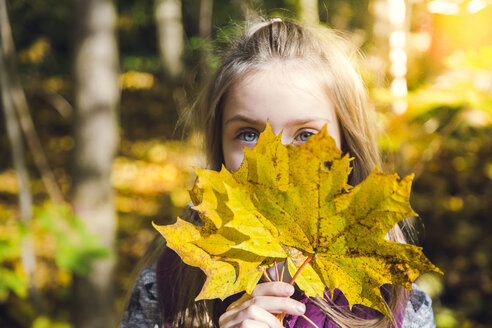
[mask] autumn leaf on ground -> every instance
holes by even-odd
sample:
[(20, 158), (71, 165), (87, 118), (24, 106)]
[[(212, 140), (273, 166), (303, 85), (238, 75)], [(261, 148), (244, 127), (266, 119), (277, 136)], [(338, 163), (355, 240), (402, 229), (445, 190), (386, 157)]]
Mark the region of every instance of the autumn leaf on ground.
[(360, 304), (376, 309), (388, 316), (380, 290), (383, 283), (398, 284), (410, 290), (412, 282), (421, 274), (430, 271), (441, 272), (421, 253), (421, 248), (386, 240), (385, 236), (394, 225), (405, 218), (416, 215), (409, 204), (409, 198), (412, 176), (401, 179), (395, 174), (383, 174), (377, 168), (359, 185), (352, 187), (347, 182), (351, 169), (349, 156), (342, 153), (324, 129), (301, 146), (281, 145), (281, 136), (275, 136), (268, 125), (254, 149), (245, 149), (245, 158), (238, 171), (230, 173), (224, 168), (219, 172), (197, 169), (198, 178), (191, 195), (196, 210), (204, 222), (203, 226), (195, 226), (181, 219), (174, 225), (157, 227), (171, 248), (177, 252), (185, 263), (202, 268), (207, 275), (206, 283), (197, 299), (224, 297), (243, 290), (251, 292), (266, 267), (271, 266), (275, 259), (286, 260), (292, 277), (303, 263), (309, 261), (296, 278), (296, 283), (309, 296), (322, 295), (326, 286), (332, 293), (335, 288), (341, 289), (351, 305)]

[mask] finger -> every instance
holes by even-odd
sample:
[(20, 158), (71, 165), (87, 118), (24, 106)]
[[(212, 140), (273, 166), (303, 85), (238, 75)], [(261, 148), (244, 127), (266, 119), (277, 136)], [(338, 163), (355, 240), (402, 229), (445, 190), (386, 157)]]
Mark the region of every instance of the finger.
[(257, 296), (246, 301), (242, 304), (235, 310), (240, 311), (248, 308), (252, 306), (256, 306), (261, 308), (269, 312), (274, 314), (285, 313), (295, 315), (301, 315), (305, 313), (306, 308), (304, 304), (296, 300), (286, 297), (264, 296)]
[(271, 315), (262, 317), (266, 320), (270, 318), (268, 322), (270, 324), (279, 320), (271, 314), (276, 314), (283, 313), (295, 315), (301, 315), (305, 313), (305, 305), (293, 299), (285, 297), (263, 296), (258, 296), (245, 301), (240, 305), (226, 312), (219, 318), (220, 327), (230, 327), (246, 319), (260, 319), (257, 315), (258, 311), (262, 313), (266, 312)]
[(237, 312), (237, 315), (231, 317), (228, 323), (234, 328), (237, 324), (240, 328), (244, 322), (249, 322), (248, 324), (260, 322), (270, 328), (282, 328), (282, 325), (278, 318), (264, 309), (260, 307), (255, 305), (251, 305), (242, 311)]
[(255, 327), (264, 328), (268, 328), (270, 327), (266, 324), (265, 323), (253, 320), (244, 320), (239, 327), (242, 328), (257, 328)]
[[(270, 325), (264, 322), (253, 319), (251, 318), (261, 318), (262, 315), (261, 310), (256, 311), (253, 307), (253, 309), (249, 309), (240, 311), (236, 310), (226, 312), (219, 317), (219, 328), (242, 327), (257, 327), (259, 326), (270, 327)], [(268, 318), (268, 314), (262, 313), (267, 317), (262, 320), (269, 320), (275, 324), (275, 318)], [(274, 325), (273, 327), (278, 327)]]
[(269, 282), (263, 283), (257, 285), (253, 291), (251, 295), (252, 297), (259, 296), (270, 296), (287, 297), (291, 296), (294, 292), (294, 287), (288, 283), (282, 282)]
[(229, 311), (224, 313), (220, 318), (225, 322), (230, 321), (237, 317), (242, 318), (242, 313), (248, 313), (250, 307), (258, 307), (269, 313), (276, 314), (282, 314), (280, 313), (295, 315), (301, 315), (305, 313), (305, 305), (293, 299), (285, 297), (263, 296), (258, 296), (244, 302), (240, 305)]
[(229, 305), (226, 311), (231, 310), (239, 306), (245, 302), (245, 301), (250, 299), (255, 296), (266, 296), (266, 295), (270, 296), (287, 297), (291, 296), (294, 292), (294, 287), (287, 283), (281, 282), (266, 282), (268, 283), (257, 284), (251, 295), (249, 295), (246, 293), (241, 296), (241, 298)]
[(241, 305), (246, 301), (250, 299), (251, 299), (251, 295), (244, 293), (239, 299), (232, 303), (227, 307), (226, 311), (229, 311), (234, 309)]

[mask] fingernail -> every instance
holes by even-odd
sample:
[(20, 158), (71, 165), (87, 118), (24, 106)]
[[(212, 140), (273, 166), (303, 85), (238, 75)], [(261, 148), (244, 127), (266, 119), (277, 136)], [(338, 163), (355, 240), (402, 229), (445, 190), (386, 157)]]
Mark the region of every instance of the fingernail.
[(305, 305), (301, 303), (301, 305), (300, 303), (297, 307), (297, 309), (300, 314), (304, 314), (306, 310), (306, 306)]

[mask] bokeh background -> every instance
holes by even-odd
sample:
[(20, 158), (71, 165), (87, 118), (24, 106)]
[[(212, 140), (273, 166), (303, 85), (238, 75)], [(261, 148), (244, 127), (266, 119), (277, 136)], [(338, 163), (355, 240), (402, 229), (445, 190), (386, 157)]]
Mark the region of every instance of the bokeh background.
[(492, 217), (492, 1), (488, 0), (231, 0), (70, 0), (0, 0), (0, 86), (2, 93), (0, 135), (0, 327), (109, 327), (118, 321), (138, 263), (157, 234), (150, 222), (170, 223), (189, 202), (187, 191), (195, 180), (192, 166), (203, 166), (204, 160), (199, 143), (201, 136), (177, 125), (180, 112), (190, 104), (218, 62), (217, 52), (242, 22), (258, 15), (317, 22), (343, 31), (346, 37), (365, 54), (358, 61), (375, 110), (387, 170), (404, 175), (415, 173), (412, 204), (421, 217), (415, 221), (424, 253), (445, 272), (444, 276), (426, 274), (417, 281), (432, 297), (437, 327), (492, 327)]

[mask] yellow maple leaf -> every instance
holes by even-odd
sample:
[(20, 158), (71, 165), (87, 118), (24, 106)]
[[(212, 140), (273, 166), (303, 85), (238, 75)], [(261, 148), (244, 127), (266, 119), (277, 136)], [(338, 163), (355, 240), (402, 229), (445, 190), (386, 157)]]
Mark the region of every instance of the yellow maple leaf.
[(394, 225), (405, 218), (416, 215), (409, 203), (412, 176), (401, 179), (395, 174), (383, 174), (377, 168), (359, 185), (352, 187), (347, 182), (351, 169), (349, 155), (343, 155), (325, 129), (300, 146), (282, 145), (280, 136), (275, 136), (268, 125), (254, 149), (245, 149), (245, 158), (238, 171), (230, 173), (224, 167), (220, 172), (197, 169), (198, 179), (190, 194), (204, 225), (196, 226), (178, 218), (176, 225), (156, 227), (167, 240), (167, 245), (176, 251), (185, 263), (202, 268), (208, 278), (197, 299), (224, 297), (240, 291), (252, 292), (264, 269), (278, 259), (287, 260), (289, 273), (293, 276), (302, 264), (306, 263), (296, 278), (296, 283), (309, 296), (322, 295), (326, 286), (332, 293), (335, 288), (342, 290), (350, 305), (361, 304), (378, 310), (389, 316), (379, 289), (384, 283), (399, 284), (410, 290), (413, 282), (419, 275), (428, 271), (441, 272), (423, 254), (420, 247), (385, 240), (385, 236)]

